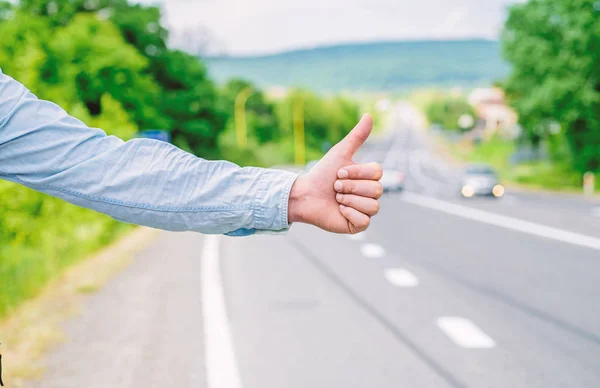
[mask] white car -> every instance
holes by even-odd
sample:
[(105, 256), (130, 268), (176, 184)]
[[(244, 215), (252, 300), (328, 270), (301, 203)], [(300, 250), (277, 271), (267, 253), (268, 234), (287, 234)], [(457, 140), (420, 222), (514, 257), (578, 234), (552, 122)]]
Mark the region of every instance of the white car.
[(498, 198), (503, 197), (505, 193), (505, 189), (503, 185), (500, 184), (497, 174), (494, 169), (486, 165), (470, 165), (465, 169), (461, 178), (460, 187), (460, 192), (463, 198), (470, 198), (476, 196), (492, 196)]
[(404, 173), (396, 169), (383, 167), (383, 175), (380, 181), (383, 187), (384, 192), (398, 192), (404, 190), (404, 185), (405, 177)]

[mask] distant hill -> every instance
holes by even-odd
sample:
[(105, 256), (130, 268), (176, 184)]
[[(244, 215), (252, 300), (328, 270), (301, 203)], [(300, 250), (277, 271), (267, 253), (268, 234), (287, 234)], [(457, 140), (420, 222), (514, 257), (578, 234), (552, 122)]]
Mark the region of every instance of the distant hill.
[(205, 58), (211, 75), (221, 82), (233, 77), (240, 77), (251, 80), (262, 87), (277, 86), (298, 86), (320, 91), (397, 91), (429, 86), (452, 87), (464, 87), (485, 86), (505, 77), (508, 72), (508, 65), (501, 60), (499, 42), (480, 40), (464, 40), (462, 41), (410, 41), (341, 45), (293, 51), (273, 55), (252, 57), (221, 57)]

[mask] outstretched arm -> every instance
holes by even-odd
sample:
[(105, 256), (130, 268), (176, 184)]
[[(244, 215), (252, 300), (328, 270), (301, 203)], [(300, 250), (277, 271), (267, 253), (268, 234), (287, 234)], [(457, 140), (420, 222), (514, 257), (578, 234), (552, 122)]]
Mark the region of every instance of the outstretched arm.
[(121, 221), (176, 231), (190, 230), (206, 233), (227, 233), (240, 229), (249, 230), (283, 230), (288, 227), (287, 210), (289, 191), (297, 176), (287, 172), (254, 168), (240, 168), (232, 163), (207, 161), (183, 151), (168, 143), (147, 139), (136, 139), (126, 142), (112, 136), (108, 136), (101, 130), (88, 127), (51, 102), (39, 100), (21, 84), (0, 72), (0, 176), (75, 204), (107, 214)]
[(0, 177), (63, 199), (74, 204), (101, 212), (121, 221), (176, 231), (190, 230), (205, 233), (251, 234), (257, 231), (285, 231), (291, 222), (307, 222), (337, 233), (352, 233), (366, 228), (380, 194), (380, 167), (371, 165), (358, 165), (349, 167), (350, 176), (339, 173), (345, 185), (354, 177), (359, 177), (367, 193), (355, 193), (365, 198), (356, 205), (338, 207), (334, 187), (339, 168), (354, 164), (351, 159), (353, 153), (368, 136), (372, 123), (368, 117), (324, 158), (309, 174), (298, 179), (297, 175), (284, 171), (254, 168), (242, 168), (226, 161), (205, 161), (166, 143), (147, 139), (136, 139), (125, 142), (98, 129), (90, 128), (51, 102), (40, 100), (19, 83), (0, 72)]

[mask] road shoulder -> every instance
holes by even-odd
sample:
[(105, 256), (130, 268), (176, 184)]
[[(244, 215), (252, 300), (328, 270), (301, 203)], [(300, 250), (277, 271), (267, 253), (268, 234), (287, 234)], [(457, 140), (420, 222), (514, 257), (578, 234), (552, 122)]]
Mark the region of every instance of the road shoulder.
[(45, 369), (38, 363), (44, 354), (58, 344), (64, 341), (66, 337), (61, 325), (67, 318), (77, 315), (89, 295), (96, 292), (105, 285), (107, 281), (131, 262), (133, 255), (148, 245), (157, 236), (157, 231), (149, 228), (138, 228), (88, 259), (84, 260), (70, 268), (57, 278), (48, 284), (38, 296), (19, 307), (6, 319), (0, 322), (0, 329), (2, 346), (4, 381), (12, 387), (23, 387), (26, 379), (34, 379), (42, 377)]

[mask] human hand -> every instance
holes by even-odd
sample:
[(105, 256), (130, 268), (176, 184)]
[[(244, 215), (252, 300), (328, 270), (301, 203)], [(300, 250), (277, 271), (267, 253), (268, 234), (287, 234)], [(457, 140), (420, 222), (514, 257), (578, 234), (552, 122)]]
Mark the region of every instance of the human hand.
[(383, 190), (380, 180), (382, 176), (382, 167), (376, 163), (357, 164), (352, 159), (355, 153), (366, 140), (371, 132), (374, 120), (368, 115), (364, 115), (356, 127), (340, 142), (335, 146), (306, 174), (298, 177), (291, 190), (288, 208), (288, 222), (299, 222), (308, 223), (334, 233), (354, 234), (366, 230), (369, 226), (371, 217), (377, 214), (379, 210), (379, 204), (377, 200), (381, 197)]

